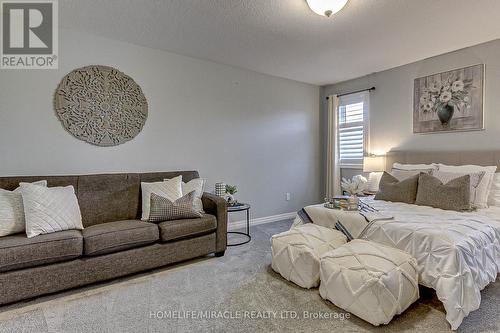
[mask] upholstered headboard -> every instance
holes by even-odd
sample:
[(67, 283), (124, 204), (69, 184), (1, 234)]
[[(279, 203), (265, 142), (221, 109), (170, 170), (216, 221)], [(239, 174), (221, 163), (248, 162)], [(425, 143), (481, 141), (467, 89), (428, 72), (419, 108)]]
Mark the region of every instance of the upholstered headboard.
[(394, 162), (415, 164), (420, 163), (441, 163), (451, 165), (463, 165), (470, 164), (486, 166), (491, 166), (496, 165), (500, 169), (500, 150), (479, 150), (475, 151), (392, 151), (386, 154), (386, 170), (391, 170), (392, 165)]

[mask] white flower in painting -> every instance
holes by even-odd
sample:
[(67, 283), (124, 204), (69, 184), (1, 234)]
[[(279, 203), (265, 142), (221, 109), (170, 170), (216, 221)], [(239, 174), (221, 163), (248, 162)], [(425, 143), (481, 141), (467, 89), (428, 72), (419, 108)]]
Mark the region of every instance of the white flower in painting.
[(455, 92), (463, 91), (464, 87), (464, 82), (462, 80), (458, 80), (454, 82), (453, 83), (451, 89), (454, 93)]
[(431, 101), (426, 102), (425, 104), (421, 105), (421, 108), (423, 112), (428, 112), (432, 110), (434, 106), (434, 103)]
[(451, 92), (447, 91), (444, 92), (440, 95), (439, 100), (444, 103), (446, 103), (450, 101), (452, 97), (452, 96)]
[(420, 104), (423, 105), (427, 103), (430, 99), (430, 98), (429, 94), (422, 94), (422, 96), (420, 98)]
[(467, 96), (466, 95), (463, 99), (464, 102), (468, 102), (469, 101), (469, 97)]
[(434, 81), (429, 84), (428, 88), (430, 92), (435, 92), (435, 93), (440, 91), (442, 87), (442, 86), (441, 82)]

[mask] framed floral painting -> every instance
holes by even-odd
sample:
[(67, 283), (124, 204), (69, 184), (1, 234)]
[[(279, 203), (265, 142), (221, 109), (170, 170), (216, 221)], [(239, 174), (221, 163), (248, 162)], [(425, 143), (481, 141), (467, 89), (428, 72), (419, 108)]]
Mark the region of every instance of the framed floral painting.
[(484, 65), (482, 64), (445, 72), (415, 79), (414, 88), (413, 133), (432, 133), (439, 132), (460, 131), (481, 130), (484, 128), (483, 119), (483, 96), (484, 74)]

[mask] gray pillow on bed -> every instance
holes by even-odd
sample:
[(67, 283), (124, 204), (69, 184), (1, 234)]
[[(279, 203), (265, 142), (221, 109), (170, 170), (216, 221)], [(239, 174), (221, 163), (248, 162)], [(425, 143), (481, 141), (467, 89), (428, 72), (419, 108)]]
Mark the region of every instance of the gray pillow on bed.
[(386, 172), (385, 171), (381, 178), (379, 185), (379, 190), (375, 196), (374, 200), (382, 200), (396, 202), (401, 202), (411, 204), (415, 203), (417, 192), (417, 188), (418, 184), (419, 174), (412, 176), (400, 181), (397, 178)]
[(463, 211), (467, 211), (471, 210), (470, 195), (470, 175), (465, 175), (454, 179), (444, 184), (436, 177), (426, 174), (420, 174), (419, 179), (417, 195), (415, 204), (420, 205), (429, 206), (446, 210)]

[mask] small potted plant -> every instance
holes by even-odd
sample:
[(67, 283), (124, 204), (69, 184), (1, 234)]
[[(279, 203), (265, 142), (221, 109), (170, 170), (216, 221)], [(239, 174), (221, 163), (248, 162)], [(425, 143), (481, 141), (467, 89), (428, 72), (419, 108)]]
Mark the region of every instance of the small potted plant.
[(234, 205), (238, 202), (237, 201), (234, 197), (234, 196), (238, 191), (237, 186), (235, 185), (231, 185), (227, 184), (226, 187), (226, 199), (229, 205)]

